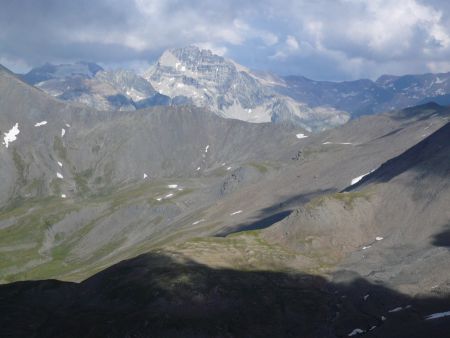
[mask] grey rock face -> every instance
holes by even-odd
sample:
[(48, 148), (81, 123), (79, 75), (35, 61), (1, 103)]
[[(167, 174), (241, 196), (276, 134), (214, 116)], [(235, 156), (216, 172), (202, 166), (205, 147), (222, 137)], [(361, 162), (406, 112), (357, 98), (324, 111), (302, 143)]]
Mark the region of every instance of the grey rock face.
[(173, 105), (191, 105), (206, 108), (220, 116), (252, 122), (292, 123), (311, 131), (321, 130), (345, 123), (349, 118), (348, 114), (331, 107), (312, 107), (275, 92), (272, 87), (279, 79), (264, 74), (258, 75), (232, 61), (213, 54), (209, 51), (191, 47), (165, 51), (158, 62), (142, 77), (130, 71), (124, 70), (106, 71), (94, 64), (84, 62), (71, 65), (46, 65), (34, 69), (21, 77), (27, 82), (32, 84), (58, 99), (83, 104), (98, 110), (111, 110), (130, 111), (158, 105), (166, 106)]
[[(197, 167), (202, 172), (219, 166), (223, 163), (239, 163), (243, 161), (277, 159), (283, 155), (277, 151), (281, 143), (288, 145), (295, 141), (295, 130), (270, 124), (249, 124), (238, 120), (223, 119), (200, 108), (190, 107), (163, 107), (133, 112), (99, 112), (79, 106), (72, 106), (55, 100), (36, 89), (25, 84), (7, 72), (0, 72), (0, 98), (2, 103), (0, 121), (2, 135), (9, 132), (17, 122), (19, 133), (9, 146), (1, 145), (2, 186), (0, 199), (3, 203), (11, 198), (52, 194), (52, 187), (60, 186), (57, 190), (78, 192), (98, 191), (105, 187), (126, 182), (140, 181), (144, 172), (154, 178), (171, 177), (192, 177), (198, 174)], [(138, 81), (136, 86), (130, 85), (129, 90), (136, 88), (149, 94), (152, 88), (137, 80), (131, 75), (132, 81)], [(99, 72), (100, 76), (107, 77), (112, 84), (116, 79), (115, 75)], [(64, 180), (56, 180), (57, 171), (64, 175)], [(125, 72), (124, 77), (131, 76)]]
[(139, 108), (143, 108), (158, 105), (167, 105), (171, 104), (171, 100), (167, 97), (156, 92), (148, 81), (130, 71), (125, 70), (107, 71), (103, 70), (100, 66), (92, 63), (81, 62), (71, 65), (53, 65), (47, 64), (41, 67), (34, 69), (21, 77), (27, 82), (34, 85), (40, 89), (57, 98), (66, 101), (80, 103), (98, 110), (109, 110), (132, 111)]
[(273, 86), (277, 84), (276, 79), (258, 75), (232, 61), (191, 45), (190, 47), (174, 49), (164, 52), (158, 62), (147, 71), (144, 76), (159, 92), (170, 97), (183, 96), (190, 98), (194, 105), (210, 109), (217, 114), (224, 117), (238, 119), (250, 122), (289, 122), (303, 127), (308, 130), (320, 130), (345, 123), (349, 119), (348, 114), (330, 107), (320, 107), (313, 108), (302, 102), (298, 102), (273, 90)]

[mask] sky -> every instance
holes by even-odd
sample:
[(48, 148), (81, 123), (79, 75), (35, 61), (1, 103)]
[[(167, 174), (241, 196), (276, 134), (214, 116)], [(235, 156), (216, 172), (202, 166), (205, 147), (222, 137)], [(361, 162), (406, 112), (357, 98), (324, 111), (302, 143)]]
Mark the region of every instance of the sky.
[(16, 72), (23, 72), (45, 63), (68, 63), (82, 60), (96, 62), (107, 68), (129, 68), (142, 71), (157, 59), (165, 49), (194, 44), (236, 61), (250, 68), (285, 75), (302, 75), (313, 79), (341, 81), (362, 78), (376, 78), (383, 74), (403, 74), (450, 71), (450, 1), (444, 0), (202, 0), (0, 0), (0, 63)]

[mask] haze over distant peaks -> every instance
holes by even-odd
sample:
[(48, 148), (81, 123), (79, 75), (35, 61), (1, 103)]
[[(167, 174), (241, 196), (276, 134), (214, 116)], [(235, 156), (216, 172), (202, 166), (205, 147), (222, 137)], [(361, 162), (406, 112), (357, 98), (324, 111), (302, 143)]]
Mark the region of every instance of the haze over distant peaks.
[(116, 70), (106, 71), (96, 64), (83, 62), (70, 65), (66, 64), (57, 66), (48, 64), (31, 70), (23, 79), (52, 95), (60, 99), (85, 104), (100, 110), (132, 110), (159, 105), (192, 105), (206, 108), (219, 116), (257, 123), (266, 122), (285, 122), (292, 123), (309, 131), (319, 131), (343, 124), (353, 117), (408, 107), (412, 105), (434, 101), (444, 105), (450, 104), (450, 73), (396, 76), (385, 75), (374, 81), (365, 79), (361, 80), (341, 82), (316, 81), (300, 76), (281, 77), (273, 74), (250, 70), (232, 60), (216, 55), (210, 51), (193, 46), (166, 50), (156, 62), (141, 76), (130, 70)]

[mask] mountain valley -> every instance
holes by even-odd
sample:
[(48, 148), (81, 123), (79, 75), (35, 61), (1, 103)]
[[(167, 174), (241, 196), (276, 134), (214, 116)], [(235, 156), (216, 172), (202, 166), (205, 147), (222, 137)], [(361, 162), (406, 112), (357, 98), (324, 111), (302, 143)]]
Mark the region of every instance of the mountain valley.
[[(410, 337), (437, 336), (449, 330), (450, 290), (448, 229), (450, 222), (449, 107), (430, 102), (406, 108), (411, 103), (442, 93), (435, 87), (413, 99), (400, 90), (401, 78), (386, 77), (370, 84), (375, 92), (395, 87), (399, 94), (388, 101), (374, 94), (369, 104), (375, 108), (363, 114), (367, 88), (351, 98), (362, 103), (359, 107), (350, 101), (324, 100), (320, 91), (302, 97), (298, 79), (273, 77), (273, 83), (230, 61), (193, 47), (166, 52), (143, 77), (127, 72), (108, 72), (93, 64), (80, 63), (75, 66), (48, 66), (21, 76), (0, 68), (0, 126), (3, 142), (0, 148), (0, 293), (0, 336), (131, 337), (190, 337), (267, 336), (340, 337), (361, 334), (370, 337)], [(421, 77), (423, 85), (444, 85), (443, 75)], [(327, 83), (318, 83), (317, 88), (333, 94)], [(330, 107), (314, 106), (319, 97)]]

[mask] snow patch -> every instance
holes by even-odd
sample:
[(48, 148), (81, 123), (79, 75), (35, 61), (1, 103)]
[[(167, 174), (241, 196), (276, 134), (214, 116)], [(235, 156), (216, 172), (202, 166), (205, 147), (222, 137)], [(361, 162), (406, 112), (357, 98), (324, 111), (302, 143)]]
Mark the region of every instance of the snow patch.
[(163, 197), (167, 199), (168, 198), (170, 198), (174, 196), (174, 194), (172, 193), (170, 193), (165, 196)]
[(233, 212), (230, 214), (231, 216), (236, 215), (242, 213), (242, 210), (238, 210), (238, 211)]
[(434, 84), (441, 84), (447, 81), (447, 79), (442, 79), (438, 77), (437, 77), (435, 81), (434, 80)]
[(143, 176), (144, 181), (147, 177), (148, 179), (148, 176), (145, 172), (143, 175)]
[(328, 141), (321, 144), (326, 145), (333, 144), (340, 145), (351, 145), (354, 143), (348, 142), (330, 142)]
[(366, 301), (369, 297), (371, 295), (367, 294), (363, 297), (364, 301)]
[(71, 125), (67, 123), (64, 125), (68, 128), (72, 127), (71, 126)]
[(360, 181), (366, 176), (370, 174), (376, 170), (377, 169), (374, 169), (372, 170), (367, 173), (357, 177), (353, 179), (352, 178), (351, 185), (353, 185), (359, 182)]
[(427, 316), (426, 315), (425, 320), (431, 320), (445, 317), (450, 316), (450, 311), (446, 311), (446, 312), (435, 313)]
[(61, 194), (61, 198), (65, 199), (67, 196), (65, 194)]
[(4, 140), (3, 144), (4, 144), (7, 149), (9, 145), (9, 143), (11, 143), (17, 139), (17, 136), (20, 132), (18, 123), (17, 123), (6, 133), (4, 133)]
[(197, 167), (196, 171), (200, 171), (201, 167)]
[(192, 225), (196, 225), (205, 221), (205, 219), (201, 219), (199, 220), (198, 220), (192, 223)]
[(384, 239), (383, 237), (379, 236), (375, 238), (377, 240), (375, 241), (380, 241)]
[(57, 163), (61, 168), (63, 166), (62, 162), (58, 161)]
[(397, 307), (388, 311), (389, 313), (393, 313), (398, 312), (403, 310), (403, 307)]
[(307, 138), (308, 136), (302, 133), (298, 133), (300, 134), (296, 134), (296, 137), (299, 139)]
[(351, 184), (352, 185), (353, 185), (357, 183), (363, 179), (364, 177), (368, 175), (368, 173), (367, 173), (352, 179)]
[(47, 121), (42, 121), (37, 123), (33, 126), (35, 127), (39, 127), (47, 124)]
[(207, 145), (205, 148), (205, 153), (207, 153), (210, 146), (211, 145)]
[(63, 179), (64, 178), (62, 174), (59, 172), (56, 173), (56, 174), (59, 179)]
[(362, 249), (362, 250), (366, 250), (372, 247), (371, 246), (371, 245), (367, 246), (363, 246)]
[(226, 170), (228, 171), (232, 169), (231, 165), (230, 167), (227, 167)]
[(170, 184), (169, 183), (168, 188), (173, 189), (179, 188), (178, 187), (178, 185), (176, 184)]
[(354, 336), (365, 332), (362, 329), (358, 328), (357, 328), (355, 329), (350, 333), (349, 332), (348, 336)]
[(61, 137), (65, 137), (64, 136), (66, 132), (66, 131), (63, 127), (61, 130)]

